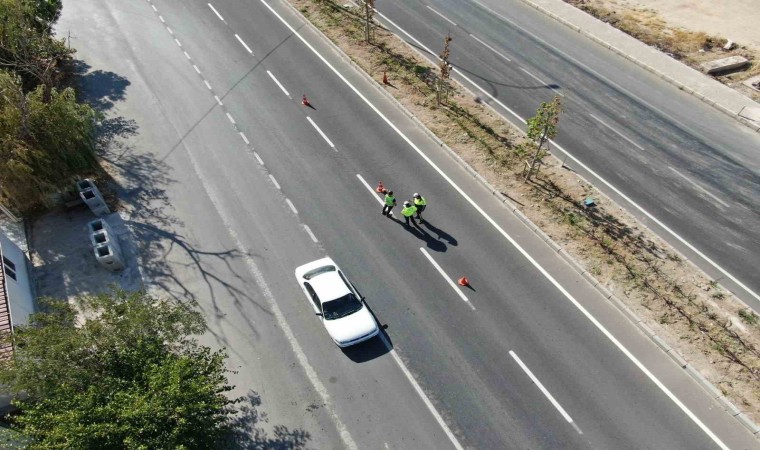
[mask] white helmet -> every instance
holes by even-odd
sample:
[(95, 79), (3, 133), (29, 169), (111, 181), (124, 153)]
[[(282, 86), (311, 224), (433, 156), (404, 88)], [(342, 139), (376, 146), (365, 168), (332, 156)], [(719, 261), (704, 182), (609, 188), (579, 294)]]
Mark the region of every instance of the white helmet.
[(415, 198), (419, 198), (421, 197), (419, 193), (414, 193), (413, 196)]
[(404, 204), (404, 206), (409, 207), (407, 206), (411, 206), (411, 203), (409, 201), (405, 201)]

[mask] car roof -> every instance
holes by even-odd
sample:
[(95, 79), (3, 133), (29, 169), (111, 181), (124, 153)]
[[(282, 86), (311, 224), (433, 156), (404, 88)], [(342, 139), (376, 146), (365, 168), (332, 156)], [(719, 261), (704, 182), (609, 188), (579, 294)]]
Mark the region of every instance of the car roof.
[(313, 288), (322, 303), (341, 297), (351, 292), (346, 284), (337, 272), (341, 269), (329, 256), (321, 259), (305, 264), (296, 268), (295, 273), (300, 283), (304, 282), (303, 276), (308, 273), (325, 266), (334, 266), (336, 270), (332, 271), (323, 272), (313, 276), (307, 281)]

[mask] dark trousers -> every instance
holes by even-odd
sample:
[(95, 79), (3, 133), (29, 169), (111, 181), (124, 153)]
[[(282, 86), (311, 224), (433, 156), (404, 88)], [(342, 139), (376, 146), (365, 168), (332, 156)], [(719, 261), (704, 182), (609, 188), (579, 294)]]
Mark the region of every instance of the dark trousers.
[(416, 214), (417, 214), (417, 218), (421, 220), (421, 213), (425, 210), (426, 206), (427, 205), (416, 205), (417, 209)]
[(413, 216), (404, 216), (405, 222), (406, 225), (408, 226), (410, 222), (410, 219), (413, 225), (417, 226), (417, 224)]
[(394, 206), (388, 205), (384, 205), (382, 210), (382, 214), (385, 215), (390, 215)]

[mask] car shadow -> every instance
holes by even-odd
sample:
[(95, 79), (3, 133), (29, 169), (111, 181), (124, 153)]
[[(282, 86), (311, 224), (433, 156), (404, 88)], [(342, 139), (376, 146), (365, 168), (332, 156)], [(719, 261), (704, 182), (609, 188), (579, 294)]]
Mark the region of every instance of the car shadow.
[(368, 304), (365, 303), (366, 307), (380, 327), (380, 331), (377, 336), (369, 340), (349, 347), (341, 348), (342, 352), (350, 359), (354, 362), (359, 363), (363, 363), (375, 359), (388, 353), (393, 349), (393, 345), (389, 335), (387, 333), (388, 324), (382, 324)]

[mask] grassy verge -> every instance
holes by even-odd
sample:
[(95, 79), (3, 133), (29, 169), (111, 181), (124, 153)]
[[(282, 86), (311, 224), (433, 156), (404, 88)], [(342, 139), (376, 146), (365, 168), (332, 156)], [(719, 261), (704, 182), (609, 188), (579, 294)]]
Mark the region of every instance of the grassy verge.
[[(385, 88), (442, 140), (491, 183), (513, 200), (527, 216), (580, 262), (605, 286), (620, 298), (740, 407), (757, 420), (760, 412), (760, 331), (757, 317), (745, 310), (730, 296), (629, 215), (555, 160), (548, 161), (531, 183), (523, 183), (521, 175), (529, 147), (522, 133), (499, 117), (460, 87), (455, 86), (447, 105), (438, 105), (432, 85), (437, 70), (387, 30), (377, 28), (374, 45), (365, 44), (361, 16), (329, 0), (289, 0), (299, 11), (347, 54), (359, 66), (380, 83), (385, 72), (392, 83)], [(583, 198), (594, 197), (600, 205), (590, 209), (583, 206)]]

